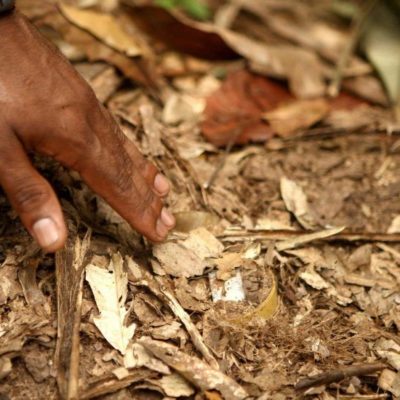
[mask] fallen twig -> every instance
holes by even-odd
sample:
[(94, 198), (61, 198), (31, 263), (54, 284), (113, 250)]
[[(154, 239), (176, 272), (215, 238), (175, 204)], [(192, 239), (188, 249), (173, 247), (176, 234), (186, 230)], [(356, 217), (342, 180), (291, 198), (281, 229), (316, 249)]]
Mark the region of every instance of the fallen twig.
[(379, 0), (369, 0), (361, 11), (353, 20), (352, 24), (353, 26), (351, 35), (344, 50), (342, 52), (341, 56), (338, 61), (334, 76), (328, 88), (328, 93), (331, 97), (335, 97), (339, 94), (343, 77), (343, 73), (349, 62), (350, 58), (353, 54), (361, 35), (366, 21), (377, 4)]
[[(151, 292), (161, 300), (165, 302), (174, 314), (183, 324), (192, 340), (193, 344), (206, 361), (213, 369), (218, 370), (219, 368), (219, 364), (209, 349), (204, 342), (200, 333), (191, 320), (189, 315), (183, 308), (169, 289), (150, 274), (145, 271), (141, 271), (142, 279), (138, 281), (134, 282), (134, 284), (147, 287)], [(131, 259), (128, 259), (128, 268), (132, 269)]]
[(145, 368), (136, 368), (128, 374), (129, 375), (120, 380), (113, 374), (109, 374), (103, 377), (97, 379), (88, 384), (88, 386), (84, 389), (80, 395), (80, 400), (87, 400), (108, 394), (113, 393), (130, 386), (135, 383), (140, 383), (147, 379), (157, 378), (157, 373), (156, 373)]
[(354, 365), (330, 371), (308, 378), (303, 379), (298, 382), (295, 386), (295, 390), (302, 390), (310, 388), (315, 386), (326, 385), (337, 382), (349, 377), (362, 376), (374, 373), (384, 369), (388, 366), (383, 363), (375, 363), (369, 364)]
[(242, 132), (242, 130), (240, 129), (236, 129), (233, 133), (231, 138), (225, 149), (224, 153), (207, 182), (204, 185), (204, 189), (208, 191), (208, 189), (209, 191), (217, 178), (220, 172), (223, 168), (226, 162), (228, 156), (232, 150), (233, 147), (236, 141)]
[(68, 240), (67, 246), (56, 254), (57, 298), (58, 320), (58, 337), (55, 356), (55, 365), (57, 373), (57, 381), (61, 397), (67, 400), (74, 400), (79, 398), (79, 348), (82, 295), (83, 275), (85, 264), (84, 260), (89, 246), (90, 238), (90, 232), (88, 232), (82, 242), (77, 235)]
[[(217, 237), (224, 242), (239, 242), (251, 240), (256, 241), (283, 241), (307, 235), (314, 234), (315, 232), (306, 231), (284, 230), (239, 230), (237, 231), (227, 232)], [(372, 242), (395, 243), (400, 242), (400, 234), (391, 234), (372, 232), (371, 233), (365, 232), (356, 233), (342, 232), (333, 236), (317, 238), (318, 240), (325, 241), (363, 242)]]

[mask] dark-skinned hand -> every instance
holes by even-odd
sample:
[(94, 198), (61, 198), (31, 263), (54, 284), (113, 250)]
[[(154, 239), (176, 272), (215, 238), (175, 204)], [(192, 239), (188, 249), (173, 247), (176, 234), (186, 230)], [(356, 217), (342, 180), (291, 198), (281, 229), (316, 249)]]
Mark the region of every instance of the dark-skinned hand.
[(98, 101), (88, 85), (69, 63), (18, 11), (0, 17), (0, 34), (1, 38), (0, 57), (0, 183), (27, 230), (45, 251), (52, 252), (63, 247), (67, 236), (67, 232), (60, 204), (51, 186), (32, 165), (27, 153), (33, 152), (52, 157), (63, 165), (78, 172), (91, 189), (102, 197), (139, 232), (152, 241), (157, 242), (164, 240), (175, 223), (174, 217), (163, 205), (162, 198), (169, 193), (169, 183), (123, 134), (112, 117)]

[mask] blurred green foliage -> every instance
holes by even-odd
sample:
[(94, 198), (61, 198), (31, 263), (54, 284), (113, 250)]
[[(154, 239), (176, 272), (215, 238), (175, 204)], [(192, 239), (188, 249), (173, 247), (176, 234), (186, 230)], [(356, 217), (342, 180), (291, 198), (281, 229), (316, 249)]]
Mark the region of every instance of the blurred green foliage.
[(210, 10), (207, 5), (200, 0), (155, 0), (155, 4), (159, 6), (167, 9), (180, 8), (186, 12), (187, 14), (196, 19), (201, 20), (206, 20), (210, 18), (211, 14)]

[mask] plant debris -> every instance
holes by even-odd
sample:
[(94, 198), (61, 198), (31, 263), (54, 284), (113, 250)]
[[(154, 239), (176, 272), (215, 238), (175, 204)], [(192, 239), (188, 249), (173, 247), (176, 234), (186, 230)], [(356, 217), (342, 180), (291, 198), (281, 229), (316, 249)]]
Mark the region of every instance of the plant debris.
[(115, 0), (65, 1), (19, 0), (19, 7), (65, 55), (112, 113), (125, 134), (171, 180), (172, 192), (166, 201), (179, 223), (166, 242), (154, 245), (142, 240), (102, 199), (92, 193), (78, 175), (37, 156), (34, 164), (50, 179), (61, 199), (70, 229), (68, 245), (54, 257), (40, 252), (22, 227), (4, 196), (0, 196), (2, 225), (0, 272), (0, 399), (179, 399), (208, 400), (313, 398), (319, 400), (396, 398), (400, 396), (400, 180), (399, 125), (394, 110), (399, 104), (397, 32), (398, 3), (391, 0), (379, 1), (378, 14), (370, 6), (363, 30), (354, 29), (360, 17), (359, 2), (239, 0), (177, 1), (124, 0), (120, 7)]

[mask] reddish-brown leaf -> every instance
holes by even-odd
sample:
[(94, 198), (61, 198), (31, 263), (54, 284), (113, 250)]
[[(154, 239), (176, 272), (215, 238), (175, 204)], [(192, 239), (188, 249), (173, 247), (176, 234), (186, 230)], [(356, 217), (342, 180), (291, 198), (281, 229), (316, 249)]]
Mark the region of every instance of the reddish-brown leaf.
[(278, 104), (294, 99), (284, 85), (274, 81), (248, 72), (243, 70), (230, 73), (219, 90), (214, 93), (208, 98), (202, 125), (202, 132), (209, 141), (218, 146), (222, 146), (232, 142), (242, 144), (252, 141), (264, 141), (271, 137), (274, 133), (268, 123), (260, 119), (265, 111), (273, 110)]

